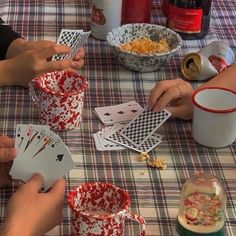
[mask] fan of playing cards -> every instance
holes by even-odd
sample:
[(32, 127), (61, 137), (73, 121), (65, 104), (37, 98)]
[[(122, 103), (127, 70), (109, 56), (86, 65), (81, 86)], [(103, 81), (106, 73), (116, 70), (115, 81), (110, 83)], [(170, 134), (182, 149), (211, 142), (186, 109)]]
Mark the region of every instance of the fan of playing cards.
[[(127, 148), (129, 148), (139, 152), (143, 152), (148, 153), (159, 144), (161, 143), (163, 136), (155, 132), (171, 115), (170, 111), (164, 110), (157, 112), (150, 111), (147, 107), (143, 108), (137, 103), (131, 100), (131, 102), (120, 104), (114, 106), (102, 107), (95, 108), (95, 113), (105, 125), (114, 125), (112, 126), (107, 126), (93, 135), (95, 142), (96, 148), (101, 151), (108, 150), (121, 150)], [(127, 122), (128, 121), (130, 122), (126, 125), (121, 123)]]
[(13, 179), (17, 179), (21, 180), (25, 182), (29, 180), (34, 173), (40, 173), (44, 178), (43, 192), (47, 190), (51, 187), (54, 182), (66, 174), (70, 170), (74, 167), (74, 163), (72, 159), (71, 154), (67, 147), (59, 136), (49, 129), (49, 127), (44, 125), (18, 124), (16, 129), (15, 146), (18, 151), (17, 156), (14, 161), (11, 169), (10, 174)]
[(75, 56), (80, 47), (82, 47), (87, 40), (91, 32), (92, 31), (86, 32), (85, 32), (82, 30), (76, 30), (62, 29), (60, 33), (59, 37), (57, 41), (57, 44), (63, 44), (69, 46), (71, 49), (72, 50), (70, 54), (64, 54), (54, 55), (52, 59), (54, 61), (56, 61), (66, 59), (70, 59), (72, 60)]

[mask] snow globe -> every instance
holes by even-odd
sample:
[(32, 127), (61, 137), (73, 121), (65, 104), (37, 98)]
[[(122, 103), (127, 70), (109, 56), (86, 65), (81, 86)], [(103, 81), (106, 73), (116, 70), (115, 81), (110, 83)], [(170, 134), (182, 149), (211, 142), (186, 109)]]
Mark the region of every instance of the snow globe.
[(180, 236), (224, 236), (224, 223), (226, 204), (226, 192), (220, 180), (216, 177), (209, 173), (197, 173), (186, 181), (181, 192), (180, 203), (177, 219), (176, 229)]

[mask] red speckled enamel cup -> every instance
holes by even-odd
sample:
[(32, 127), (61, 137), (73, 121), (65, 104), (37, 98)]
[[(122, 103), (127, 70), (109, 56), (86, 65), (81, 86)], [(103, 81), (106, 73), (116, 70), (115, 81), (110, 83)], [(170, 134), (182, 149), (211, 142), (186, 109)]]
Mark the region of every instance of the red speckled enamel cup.
[[(44, 74), (32, 80), (29, 86), (30, 90), (30, 94), (34, 102), (39, 105), (40, 113), (40, 123), (45, 125), (49, 125), (51, 129), (58, 130), (65, 130), (78, 129), (81, 123), (82, 119), (82, 112), (84, 101), (84, 94), (88, 86), (87, 81), (84, 77), (76, 73), (67, 71), (55, 71), (55, 72)], [(38, 91), (36, 96), (35, 89)]]
[(141, 216), (134, 213), (130, 210), (130, 198), (128, 193), (124, 190), (114, 185), (107, 183), (95, 182), (97, 183), (86, 183), (79, 186), (74, 189), (69, 193), (68, 202), (70, 207), (72, 211), (71, 230), (71, 236), (114, 236), (124, 236), (125, 222), (126, 219), (134, 220), (139, 223), (142, 227), (140, 235), (143, 236), (145, 235), (145, 226), (146, 222)]

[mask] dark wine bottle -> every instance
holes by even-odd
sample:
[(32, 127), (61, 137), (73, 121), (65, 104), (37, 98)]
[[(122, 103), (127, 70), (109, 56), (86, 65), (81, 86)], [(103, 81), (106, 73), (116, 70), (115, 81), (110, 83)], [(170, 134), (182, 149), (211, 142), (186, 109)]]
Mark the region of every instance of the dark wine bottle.
[(167, 26), (172, 29), (179, 33), (183, 39), (190, 40), (200, 39), (204, 37), (208, 33), (210, 24), (211, 10), (212, 0), (169, 0), (168, 12), (167, 19)]

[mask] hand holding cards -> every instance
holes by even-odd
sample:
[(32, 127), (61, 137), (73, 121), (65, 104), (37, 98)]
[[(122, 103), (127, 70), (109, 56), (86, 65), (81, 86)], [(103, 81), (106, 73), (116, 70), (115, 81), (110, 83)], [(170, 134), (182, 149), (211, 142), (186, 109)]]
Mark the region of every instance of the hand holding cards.
[(45, 191), (51, 187), (55, 181), (62, 177), (70, 170), (74, 167), (74, 163), (71, 157), (71, 154), (69, 150), (58, 135), (51, 131), (48, 126), (27, 124), (18, 124), (16, 130), (16, 135), (15, 146), (19, 151), (10, 171), (11, 178), (21, 180), (25, 182), (29, 180), (34, 173), (40, 173), (44, 177), (44, 181), (43, 190)]
[(57, 61), (66, 59), (70, 59), (73, 60), (78, 51), (80, 47), (82, 47), (87, 40), (91, 32), (92, 31), (86, 32), (85, 32), (82, 30), (74, 30), (62, 29), (58, 39), (57, 42), (57, 44), (63, 44), (69, 46), (72, 50), (70, 54), (64, 54), (54, 55), (52, 59), (53, 61)]

